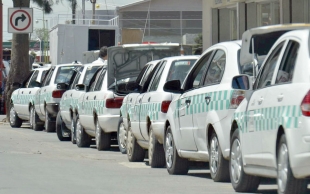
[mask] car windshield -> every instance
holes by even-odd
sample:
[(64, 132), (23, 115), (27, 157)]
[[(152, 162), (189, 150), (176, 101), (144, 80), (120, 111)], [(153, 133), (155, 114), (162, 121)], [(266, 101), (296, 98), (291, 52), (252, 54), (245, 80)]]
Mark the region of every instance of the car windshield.
[(79, 66), (61, 66), (63, 67), (59, 67), (55, 80), (54, 84), (62, 83), (66, 83), (70, 84), (70, 81), (72, 77), (74, 74), (74, 69)]
[(170, 67), (170, 68), (166, 82), (167, 81), (176, 80), (180, 80), (180, 81), (182, 84), (188, 72), (193, 65), (196, 61), (196, 59), (192, 59), (190, 60), (181, 60), (173, 61)]
[(96, 73), (100, 66), (88, 66), (86, 72), (83, 82), (83, 84), (86, 84), (84, 85), (89, 86), (89, 84), (94, 74)]

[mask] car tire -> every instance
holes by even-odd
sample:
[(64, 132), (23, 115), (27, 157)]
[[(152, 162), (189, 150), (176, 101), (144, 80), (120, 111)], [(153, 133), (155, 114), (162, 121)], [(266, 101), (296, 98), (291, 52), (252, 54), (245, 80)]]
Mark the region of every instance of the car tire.
[(174, 142), (172, 131), (170, 126), (168, 126), (165, 138), (164, 146), (165, 154), (165, 158), (167, 170), (169, 174), (174, 175), (184, 175), (188, 173), (189, 167), (189, 163), (188, 159), (182, 158), (179, 156)]
[(123, 122), (123, 118), (120, 118), (119, 121), (118, 125), (117, 138), (120, 152), (123, 154), (126, 154), (127, 152), (126, 146), (127, 138), (127, 131), (125, 127)]
[(72, 144), (76, 144), (76, 118), (74, 115), (73, 118), (72, 118), (70, 127), (71, 129), (70, 128), (71, 134), (71, 140)]
[(217, 135), (215, 134), (217, 133), (212, 133), (210, 141), (209, 152), (209, 167), (211, 176), (214, 182), (226, 182), (230, 180), (229, 167), (229, 161), (224, 158), (222, 152)]
[(77, 115), (76, 130), (76, 143), (78, 147), (89, 147), (91, 143), (91, 138), (85, 131), (82, 125), (81, 125), (79, 117)]
[(127, 148), (127, 152), (128, 160), (131, 162), (140, 162), (144, 161), (145, 155), (145, 150), (138, 144), (136, 139), (133, 134), (131, 128), (130, 124), (128, 128), (127, 142), (126, 146)]
[(31, 111), (33, 115), (32, 116), (33, 120), (32, 118), (33, 123), (32, 124), (32, 129), (35, 131), (42, 131), (44, 127), (44, 126), (43, 122), (39, 119), (39, 117), (36, 112), (35, 109), (35, 108), (33, 105), (31, 108), (32, 111)]
[(249, 175), (244, 172), (243, 165), (241, 147), (241, 143), (239, 135), (239, 132), (238, 127), (234, 132), (231, 139), (230, 153), (230, 157), (229, 168), (231, 182), (233, 187), (236, 192), (252, 192), (256, 191), (260, 183), (260, 178), (256, 176)]
[(165, 153), (163, 147), (163, 145), (159, 143), (155, 136), (153, 132), (152, 125), (150, 126), (149, 139), (149, 144), (148, 153), (149, 165), (153, 168), (161, 168), (165, 166)]
[(63, 134), (63, 130), (69, 131), (68, 130), (63, 121), (62, 120), (60, 112), (60, 110), (57, 115), (56, 122), (56, 130), (57, 136), (60, 141), (70, 141), (71, 137), (64, 137)]
[(99, 124), (99, 122), (97, 119), (96, 126), (96, 133), (95, 137), (97, 150), (99, 151), (106, 150), (110, 149), (111, 143), (111, 133), (105, 133), (101, 128)]
[(56, 123), (52, 121), (51, 120), (48, 114), (48, 112), (49, 111), (45, 110), (45, 128), (46, 132), (55, 132), (56, 130)]
[(22, 123), (22, 121), (18, 116), (16, 112), (13, 104), (11, 104), (10, 107), (10, 112), (9, 116), (10, 126), (13, 128), (17, 128), (21, 127)]
[(278, 190), (278, 194), (296, 194), (307, 193), (307, 180), (305, 179), (296, 179), (293, 174), (290, 165), (289, 156), (289, 152), (288, 148), (285, 134), (283, 134), (280, 139), (277, 150), (277, 160), (278, 174), (277, 178)]

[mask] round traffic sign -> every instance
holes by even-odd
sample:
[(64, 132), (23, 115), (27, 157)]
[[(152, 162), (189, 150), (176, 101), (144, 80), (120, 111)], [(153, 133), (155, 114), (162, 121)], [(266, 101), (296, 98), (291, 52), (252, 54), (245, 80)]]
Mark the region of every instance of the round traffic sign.
[[(28, 12), (27, 12), (23, 10), (17, 10), (13, 12), (10, 18), (10, 24), (12, 27), (14, 29), (18, 31), (23, 31), (30, 27), (31, 22), (31, 18)], [(22, 23), (25, 19), (27, 23), (23, 25), (20, 25), (23, 27), (19, 28), (17, 27), (20, 22), (21, 19)], [(22, 12), (21, 16), (15, 15), (16, 14), (20, 12)], [(13, 17), (16, 20), (14, 21), (13, 22)], [(24, 15), (23, 14), (23, 13), (27, 15), (26, 16)]]

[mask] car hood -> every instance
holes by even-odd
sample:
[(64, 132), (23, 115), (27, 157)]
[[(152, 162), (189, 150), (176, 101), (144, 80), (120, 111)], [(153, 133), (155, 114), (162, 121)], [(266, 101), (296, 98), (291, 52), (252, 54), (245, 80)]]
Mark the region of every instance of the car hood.
[(154, 60), (158, 60), (166, 57), (175, 56), (179, 56), (181, 48), (182, 47), (185, 55), (191, 54), (193, 49), (189, 46), (181, 46), (178, 44), (129, 44), (131, 45), (126, 45), (110, 47), (108, 49), (108, 63), (107, 67), (108, 71), (108, 87), (115, 83), (115, 80), (120, 81), (118, 80), (126, 79), (131, 81), (135, 80), (144, 66), (149, 62)]

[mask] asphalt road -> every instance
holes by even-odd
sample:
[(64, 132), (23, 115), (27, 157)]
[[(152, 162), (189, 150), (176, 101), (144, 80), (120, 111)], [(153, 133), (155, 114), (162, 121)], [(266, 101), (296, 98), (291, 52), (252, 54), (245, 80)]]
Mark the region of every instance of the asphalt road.
[[(166, 168), (158, 169), (151, 169), (147, 164), (147, 160), (140, 163), (131, 163), (127, 161), (127, 156), (120, 153), (117, 147), (113, 147), (110, 151), (97, 151), (93, 145), (91, 148), (79, 148), (70, 142), (60, 142), (55, 133), (37, 132), (31, 130), (25, 126), (21, 128), (12, 128), (8, 125), (0, 123), (0, 194), (5, 193), (13, 194), (24, 193), (36, 194), (63, 193), (110, 193), (135, 194), (140, 193), (155, 194), (159, 193), (166, 194), (178, 194), (187, 193), (204, 194), (209, 193), (224, 194), (235, 193), (230, 183), (214, 183), (210, 176), (208, 169), (196, 169), (190, 170), (188, 175), (180, 176), (168, 175)], [(276, 185), (272, 184), (264, 184), (259, 187), (258, 193), (276, 193)]]

